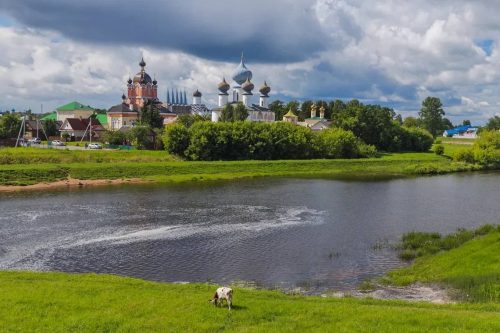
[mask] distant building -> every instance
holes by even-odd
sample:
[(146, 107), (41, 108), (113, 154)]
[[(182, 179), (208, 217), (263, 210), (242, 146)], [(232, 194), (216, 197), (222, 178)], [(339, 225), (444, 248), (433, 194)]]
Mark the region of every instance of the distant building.
[(90, 122), (90, 118), (85, 119), (77, 118), (66, 118), (62, 125), (60, 129), (61, 136), (62, 138), (66, 132), (69, 136), (71, 141), (79, 140), (85, 137), (89, 137), (92, 131), (92, 138), (99, 138), (105, 129), (97, 119), (93, 119)]
[(477, 134), (478, 128), (472, 126), (466, 125), (467, 126), (462, 126), (451, 129), (445, 130), (443, 133), (443, 137), (464, 138), (473, 139), (477, 138)]
[(61, 106), (56, 109), (56, 120), (64, 122), (68, 118), (80, 118), (85, 119), (91, 116), (95, 111), (92, 107), (83, 105), (84, 104), (75, 101), (62, 106)]
[(321, 106), (319, 112), (320, 110), (319, 117), (318, 117), (317, 113), (317, 107), (314, 103), (311, 107), (311, 117), (304, 120), (304, 122), (298, 122), (297, 124), (301, 126), (309, 128), (313, 131), (319, 131), (324, 130), (330, 128), (331, 124), (331, 122), (326, 119), (325, 116), (325, 110), (324, 106)]
[(135, 126), (140, 119), (140, 114), (143, 107), (148, 103), (159, 110), (165, 124), (173, 122), (179, 114), (193, 113), (202, 114), (209, 114), (209, 110), (205, 105), (201, 103), (201, 93), (197, 90), (193, 95), (193, 104), (189, 105), (187, 99), (187, 95), (185, 91), (173, 90), (167, 92), (167, 99), (166, 103), (161, 102), (158, 97), (158, 83), (156, 79), (152, 79), (150, 75), (145, 70), (146, 64), (143, 58), (139, 64), (141, 69), (133, 78), (129, 78), (127, 82), (127, 95), (122, 94), (122, 103), (111, 107), (107, 112), (107, 128), (113, 130), (118, 130), (122, 128), (129, 128)]
[(271, 90), (266, 81), (259, 90), (260, 94), (259, 99), (259, 104), (253, 104), (252, 100), (254, 85), (251, 81), (253, 74), (246, 66), (242, 55), (240, 63), (233, 73), (232, 78), (235, 83), (232, 89), (232, 101), (229, 103), (229, 96), (228, 92), (231, 88), (224, 78), (218, 86), (219, 95), (218, 102), (218, 106), (212, 110), (212, 121), (215, 122), (219, 121), (222, 111), (227, 104), (232, 104), (243, 103), (247, 110), (249, 115), (247, 120), (251, 121), (268, 122), (275, 122), (275, 116), (274, 112), (270, 111), (268, 106), (269, 94)]
[(293, 124), (297, 124), (298, 122), (298, 116), (290, 109), (283, 117), (283, 122), (288, 122)]

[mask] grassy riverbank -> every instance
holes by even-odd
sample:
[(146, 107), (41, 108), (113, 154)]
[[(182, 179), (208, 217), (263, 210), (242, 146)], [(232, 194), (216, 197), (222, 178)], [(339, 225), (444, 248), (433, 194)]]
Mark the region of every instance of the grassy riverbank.
[[(456, 233), (442, 238), (437, 234), (414, 233), (411, 237), (415, 246), (409, 244), (411, 248), (415, 248), (417, 252), (421, 251), (422, 257), (416, 259), (415, 263), (409, 267), (390, 272), (388, 283), (400, 285), (408, 285), (416, 282), (433, 283), (441, 283), (457, 289), (459, 299), (474, 301), (500, 302), (500, 226), (495, 227), (484, 227), (474, 231), (460, 231)], [(473, 238), (455, 249), (455, 244), (460, 244), (464, 241)]]
[(278, 292), (249, 290), (236, 288), (234, 294), (234, 310), (230, 312), (224, 308), (215, 308), (206, 301), (212, 296), (215, 287), (207, 285), (177, 285), (156, 283), (133, 279), (102, 275), (76, 275), (57, 273), (0, 272), (0, 293), (2, 297), (0, 304), (0, 332), (217, 332), (497, 332), (500, 328), (499, 308), (493, 305), (464, 304), (456, 305), (437, 305), (388, 301), (322, 298), (318, 297), (288, 296)]
[(46, 182), (48, 183), (70, 178), (85, 180), (110, 179), (140, 179), (153, 182), (174, 182), (231, 179), (266, 176), (311, 177), (348, 178), (355, 179), (401, 177), (430, 174), (436, 174), (462, 171), (479, 170), (479, 166), (469, 164), (452, 162), (449, 158), (429, 153), (407, 153), (385, 154), (377, 158), (362, 159), (259, 161), (236, 161), (196, 162), (178, 161), (164, 152), (134, 151), (130, 152), (114, 151), (78, 151), (31, 149), (0, 149), (0, 186), (18, 185), (23, 186)]

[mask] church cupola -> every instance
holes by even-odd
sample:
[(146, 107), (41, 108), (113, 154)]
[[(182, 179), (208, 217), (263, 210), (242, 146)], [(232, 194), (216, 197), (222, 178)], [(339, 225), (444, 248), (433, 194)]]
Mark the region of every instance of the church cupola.
[(230, 88), (230, 86), (226, 81), (224, 77), (222, 81), (218, 85), (219, 94), (218, 95), (218, 106), (221, 107), (225, 106), (228, 102), (228, 91)]
[(197, 105), (198, 104), (202, 104), (201, 101), (202, 93), (197, 89), (193, 94), (193, 104)]
[(244, 93), (242, 94), (243, 96), (243, 104), (246, 106), (250, 106), (251, 102), (250, 101), (252, 95), (252, 90), (254, 89), (254, 85), (250, 80), (248, 77), (247, 79), (243, 84), (241, 88), (243, 89)]
[(271, 89), (267, 84), (266, 80), (263, 85), (259, 90), (260, 94), (260, 98), (259, 103), (260, 107), (267, 108), (268, 108), (268, 100), (269, 96), (268, 94), (270, 93)]

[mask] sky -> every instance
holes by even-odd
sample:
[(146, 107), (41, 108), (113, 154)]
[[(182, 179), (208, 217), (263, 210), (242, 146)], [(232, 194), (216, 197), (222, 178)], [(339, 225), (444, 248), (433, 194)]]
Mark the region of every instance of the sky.
[(358, 99), (365, 103), (379, 104), (393, 108), (404, 117), (417, 115), (423, 99), (429, 95), (442, 99), (447, 117), (457, 124), (467, 119), (478, 125), (484, 124), (487, 119), (500, 114), (500, 56), (497, 46), (500, 41), (499, 1), (429, 0), (400, 1), (394, 0), (255, 0), (251, 1), (231, 0), (131, 0), (126, 2), (117, 0), (1, 0), (0, 5), (0, 77), (2, 84), (0, 110), (12, 109), (21, 110), (47, 111), (74, 100), (100, 108), (108, 108), (121, 102), (121, 95), (125, 92), (127, 79), (139, 71), (138, 61), (144, 56), (147, 72), (158, 80), (160, 99), (165, 100), (167, 89), (175, 88), (187, 91), (189, 96), (198, 88), (203, 94), (203, 102), (210, 106), (217, 103), (217, 85), (223, 77), (229, 79), (243, 52), (248, 66), (253, 72), (253, 81), (257, 88), (266, 80), (271, 87), (271, 100), (344, 99)]

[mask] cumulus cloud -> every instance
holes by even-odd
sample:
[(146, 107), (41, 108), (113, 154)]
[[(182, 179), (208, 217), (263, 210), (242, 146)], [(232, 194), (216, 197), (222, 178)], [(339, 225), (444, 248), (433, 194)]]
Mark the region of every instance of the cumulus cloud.
[(462, 116), (480, 122), (498, 113), (500, 83), (500, 54), (497, 48), (500, 42), (500, 22), (494, 14), (500, 10), (500, 2), (489, 0), (473, 2), (462, 0), (441, 0), (438, 5), (430, 0), (407, 2), (384, 0), (373, 2), (358, 0), (277, 0), (271, 2), (260, 0), (250, 2), (223, 0), (210, 2), (199, 0), (167, 1), (158, 0), (123, 2), (117, 0), (76, 2), (59, 0), (5, 0), (0, 3), (0, 8), (8, 17), (4, 22), (14, 19), (17, 24), (0, 28), (0, 45), (4, 53), (0, 61), (0, 77), (6, 85), (7, 96), (3, 103), (20, 104), (39, 100), (54, 104), (72, 99), (86, 99), (92, 104), (105, 107), (115, 103), (123, 91), (125, 79), (136, 72), (138, 59), (144, 53), (150, 75), (156, 74), (163, 97), (167, 87), (179, 87), (190, 91), (200, 88), (207, 103), (212, 105), (217, 99), (215, 87), (224, 74), (228, 78), (243, 50), (254, 73), (256, 87), (266, 80), (272, 85), (274, 95), (284, 99), (297, 98), (357, 98), (369, 103), (379, 103), (393, 107), (405, 115), (415, 114), (424, 98), (430, 95), (442, 98), (448, 116), (459, 122)]

